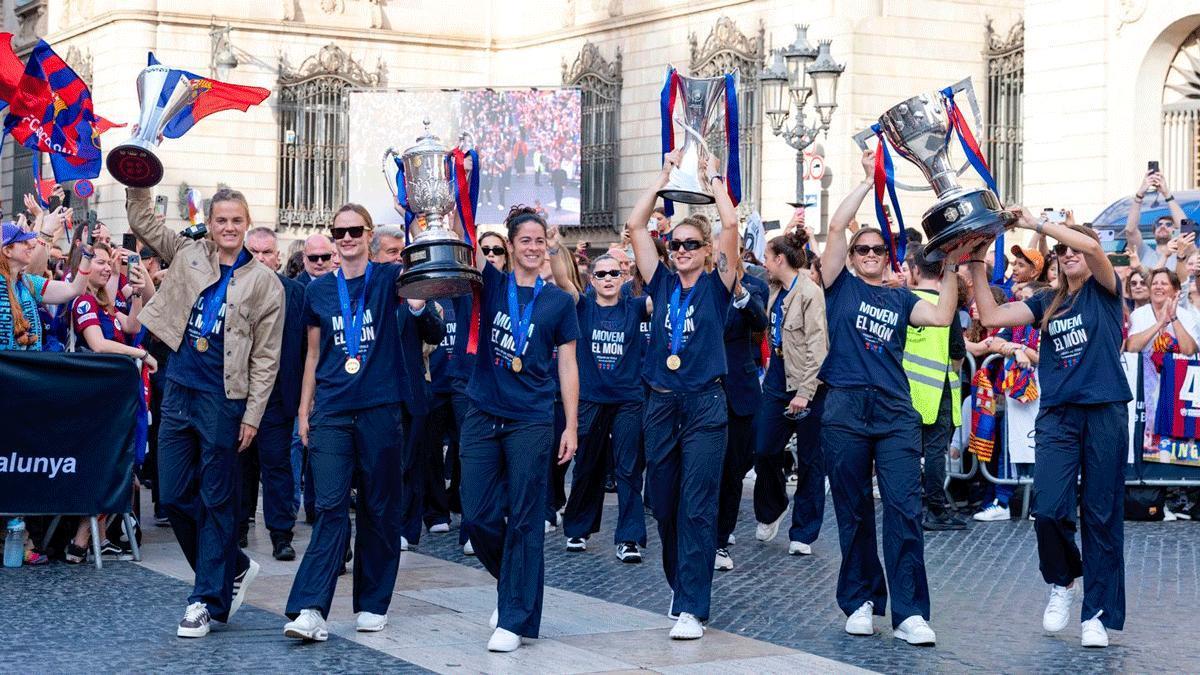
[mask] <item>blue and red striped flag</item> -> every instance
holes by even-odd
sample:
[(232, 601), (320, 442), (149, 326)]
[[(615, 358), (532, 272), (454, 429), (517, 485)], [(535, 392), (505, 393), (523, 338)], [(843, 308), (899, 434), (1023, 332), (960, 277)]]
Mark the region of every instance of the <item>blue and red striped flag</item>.
[[(167, 96), (174, 87), (175, 81), (182, 77), (189, 89), (189, 99), (187, 105), (169, 120), (163, 130), (163, 136), (174, 139), (183, 136), (200, 120), (214, 113), (226, 110), (235, 109), (245, 112), (251, 106), (262, 103), (270, 94), (269, 90), (263, 88), (225, 83), (182, 70), (172, 69), (170, 83), (163, 95)], [(148, 56), (148, 65), (159, 65), (159, 62), (152, 52)]]

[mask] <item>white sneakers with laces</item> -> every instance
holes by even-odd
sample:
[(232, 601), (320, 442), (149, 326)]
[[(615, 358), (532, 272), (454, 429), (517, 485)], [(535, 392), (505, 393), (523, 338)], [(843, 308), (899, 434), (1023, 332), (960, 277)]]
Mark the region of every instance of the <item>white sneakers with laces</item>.
[(317, 609), (302, 609), (298, 617), (284, 626), (284, 633), (286, 637), (310, 641), (326, 641), (329, 635), (326, 622)]
[(935, 645), (936, 634), (921, 615), (915, 615), (907, 618), (892, 632), (894, 638), (903, 640), (911, 645)]
[(875, 631), (873, 621), (873, 601), (867, 601), (860, 606), (857, 610), (848, 617), (845, 626), (845, 632), (852, 635), (866, 636), (873, 635)]
[(381, 631), (386, 627), (388, 620), (387, 615), (376, 614), (364, 611), (358, 614), (356, 618), (356, 632), (377, 632)]
[(727, 549), (723, 548), (719, 548), (716, 552), (714, 563), (714, 570), (721, 571), (730, 571), (735, 567)]
[(1063, 630), (1068, 624), (1075, 593), (1074, 585), (1066, 587), (1051, 584), (1049, 598), (1043, 614), (1043, 629), (1051, 633)]
[(1102, 614), (1104, 610), (1100, 610), (1093, 618), (1082, 622), (1081, 627), (1081, 645), (1086, 648), (1106, 648), (1109, 644), (1109, 640), (1106, 628), (1099, 618)]
[(177, 629), (177, 636), (187, 638), (200, 638), (206, 636), (210, 631), (210, 623), (211, 619), (206, 604), (199, 602), (191, 603), (186, 609), (184, 616), (179, 623)]
[(670, 638), (674, 640), (693, 640), (702, 638), (704, 634), (704, 627), (700, 622), (693, 614), (686, 612), (681, 612), (674, 626), (670, 632)]
[(791, 541), (789, 544), (789, 549), (788, 551), (789, 555), (812, 555), (812, 549), (810, 544), (796, 541)]
[(756, 527), (756, 539), (760, 541), (767, 542), (772, 541), (776, 536), (781, 524), (789, 512), (786, 508), (783, 513), (772, 523), (758, 523)]
[(514, 651), (521, 646), (521, 640), (520, 636), (512, 632), (502, 628), (496, 628), (492, 636), (489, 640), (487, 647), (488, 651), (505, 653)]
[(984, 509), (972, 515), (973, 520), (981, 522), (996, 522), (1011, 520), (1011, 512), (1008, 506), (1001, 505), (998, 500), (995, 500)]

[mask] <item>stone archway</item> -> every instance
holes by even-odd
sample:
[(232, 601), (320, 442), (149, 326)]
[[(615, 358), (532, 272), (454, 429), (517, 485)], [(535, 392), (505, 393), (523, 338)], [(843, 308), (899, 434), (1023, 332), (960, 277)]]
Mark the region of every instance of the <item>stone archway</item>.
[[(1173, 162), (1177, 160), (1166, 160), (1167, 155), (1178, 156), (1178, 149), (1168, 150), (1164, 142), (1164, 110), (1177, 101), (1164, 100), (1164, 89), (1168, 81), (1178, 79), (1172, 76), (1172, 64), (1180, 54), (1181, 49), (1200, 29), (1200, 14), (1179, 18), (1163, 29), (1147, 48), (1137, 75), (1132, 99), (1133, 117), (1132, 138), (1145, 139), (1146, 143), (1133, 159), (1139, 162), (1145, 159), (1157, 159)], [(1182, 167), (1169, 167), (1164, 165), (1164, 171), (1173, 171), (1173, 175), (1167, 177), (1174, 183), (1174, 189), (1189, 189), (1199, 187), (1196, 176), (1188, 175), (1185, 179), (1180, 176)]]

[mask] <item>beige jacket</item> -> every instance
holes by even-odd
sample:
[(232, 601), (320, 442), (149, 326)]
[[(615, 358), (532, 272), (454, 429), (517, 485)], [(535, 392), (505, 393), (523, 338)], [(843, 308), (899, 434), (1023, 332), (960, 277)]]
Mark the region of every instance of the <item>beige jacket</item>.
[[(814, 397), (819, 382), (817, 375), (828, 352), (828, 338), (826, 322), (824, 292), (809, 277), (807, 270), (800, 270), (796, 284), (783, 300), (784, 314), (782, 337), (782, 347), (785, 366), (787, 389), (810, 400)], [(767, 308), (774, 307), (775, 300), (783, 289), (772, 286)]]
[[(225, 349), (224, 368), (225, 395), (230, 399), (247, 399), (242, 422), (257, 428), (276, 378), (284, 320), (282, 286), (274, 272), (253, 259), (235, 271), (229, 285), (223, 331)], [(192, 309), (200, 293), (220, 279), (217, 248), (211, 240), (192, 241), (157, 223), (153, 212), (152, 193), (150, 189), (127, 188), (127, 206), (130, 227), (140, 240), (154, 249), (170, 267), (155, 295), (140, 312), (139, 321), (175, 351), (179, 350)]]

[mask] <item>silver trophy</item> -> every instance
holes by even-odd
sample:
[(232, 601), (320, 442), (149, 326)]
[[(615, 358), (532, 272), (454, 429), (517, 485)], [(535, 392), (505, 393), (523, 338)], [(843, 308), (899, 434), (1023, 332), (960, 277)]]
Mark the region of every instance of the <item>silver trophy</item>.
[[(949, 160), (950, 122), (941, 92), (915, 96), (890, 108), (878, 120), (884, 136), (898, 154), (916, 165), (922, 172), (929, 185), (917, 186), (896, 182), (898, 188), (913, 191), (934, 190), (938, 201), (923, 214), (922, 227), (928, 239), (924, 254), (931, 260), (940, 260), (961, 244), (982, 243), (995, 239), (1012, 221), (1014, 216), (1002, 209), (998, 196), (986, 188), (963, 188), (956, 179), (971, 165), (967, 160), (957, 170)], [(965, 93), (978, 127), (982, 125), (982, 117), (971, 82), (968, 77), (952, 86), (954, 93)], [(876, 134), (867, 128), (853, 137), (861, 149), (868, 149), (867, 141)]]
[[(414, 145), (399, 155), (404, 171), (405, 208), (416, 217), (424, 220), (425, 227), (404, 249), (402, 255), (405, 270), (400, 277), (399, 291), (404, 297), (422, 299), (460, 296), (471, 292), (472, 286), (482, 283), (481, 273), (472, 264), (472, 248), (457, 234), (447, 228), (446, 218), (456, 206), (452, 183), (454, 177), (450, 169), (449, 154), (440, 141), (429, 129), (430, 121), (424, 120), (425, 130)], [(384, 154), (384, 161), (395, 155), (394, 149), (389, 148)]]
[[(679, 75), (682, 86), (682, 119), (676, 117), (673, 122), (681, 127), (684, 133), (680, 163), (672, 168), (667, 185), (657, 192), (659, 197), (677, 202), (696, 205), (713, 204), (715, 200), (705, 176), (700, 176), (699, 161), (702, 153), (709, 153), (705, 138), (723, 123), (725, 112), (725, 76), (710, 78), (695, 78)], [(738, 75), (734, 72), (735, 90), (739, 83)]]
[(140, 74), (137, 81), (138, 96), (141, 106), (136, 132), (129, 140), (113, 149), (106, 158), (106, 166), (109, 173), (119, 182), (130, 187), (152, 187), (162, 180), (164, 172), (163, 164), (153, 151), (159, 144), (164, 128), (191, 100), (191, 88), (186, 77), (178, 77), (171, 83), (171, 69), (159, 64), (146, 67)]

